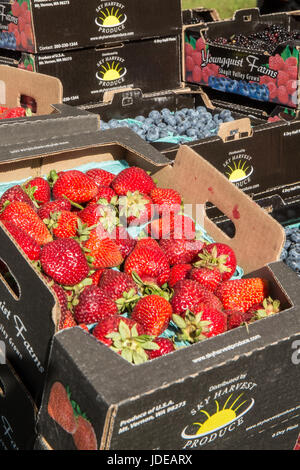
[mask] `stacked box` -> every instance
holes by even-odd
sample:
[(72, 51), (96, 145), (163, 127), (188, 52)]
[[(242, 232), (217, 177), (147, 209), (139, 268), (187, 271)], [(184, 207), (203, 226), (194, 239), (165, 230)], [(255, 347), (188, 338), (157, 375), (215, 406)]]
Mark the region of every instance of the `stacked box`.
[(143, 0), (139, 2), (132, 0), (125, 0), (118, 2), (92, 0), (84, 4), (79, 0), (68, 2), (53, 2), (33, 0), (17, 0), (3, 4), (4, 13), (0, 25), (3, 31), (2, 36), (18, 39), (13, 46), (7, 39), (0, 53), (0, 62), (57, 77), (62, 81), (64, 92), (64, 102), (73, 105), (77, 105), (101, 100), (104, 92), (111, 89), (139, 87), (145, 92), (150, 92), (179, 87), (181, 78), (180, 36), (182, 26), (180, 0), (166, 0), (162, 3), (158, 0)]
[[(186, 82), (207, 86), (225, 93), (236, 94), (260, 101), (275, 103), (295, 108), (299, 106), (299, 63), (300, 31), (299, 16), (297, 12), (268, 15), (260, 15), (258, 8), (248, 10), (238, 10), (235, 14), (233, 19), (194, 26), (185, 26), (183, 31), (184, 41), (183, 75)], [(248, 38), (253, 33), (257, 33), (257, 39), (251, 43)], [(260, 39), (265, 34), (266, 40)], [(280, 28), (285, 28), (284, 34)], [(268, 31), (267, 36), (263, 31)]]

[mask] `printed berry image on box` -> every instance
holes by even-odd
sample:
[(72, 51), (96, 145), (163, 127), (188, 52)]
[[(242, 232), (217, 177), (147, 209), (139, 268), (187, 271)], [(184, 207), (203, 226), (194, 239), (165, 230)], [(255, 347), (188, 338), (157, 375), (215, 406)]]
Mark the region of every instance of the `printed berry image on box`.
[(0, 6), (0, 15), (1, 19), (0, 24), (0, 47), (15, 50), (22, 50), (30, 52), (34, 52), (34, 39), (32, 25), (31, 6), (29, 0), (19, 0), (9, 1), (5, 0)]
[[(245, 25), (244, 32), (241, 27), (235, 29), (233, 21), (225, 21), (227, 28), (221, 30), (218, 23), (216, 29), (213, 24), (206, 30), (193, 27), (186, 30), (184, 42), (185, 78), (186, 82), (204, 85), (222, 92), (232, 93), (260, 101), (276, 103), (294, 108), (298, 108), (298, 85), (299, 65), (300, 25), (294, 24), (294, 29), (286, 23), (278, 24), (258, 23), (253, 25), (252, 29), (248, 31)], [(228, 23), (232, 24), (231, 29), (228, 28)]]

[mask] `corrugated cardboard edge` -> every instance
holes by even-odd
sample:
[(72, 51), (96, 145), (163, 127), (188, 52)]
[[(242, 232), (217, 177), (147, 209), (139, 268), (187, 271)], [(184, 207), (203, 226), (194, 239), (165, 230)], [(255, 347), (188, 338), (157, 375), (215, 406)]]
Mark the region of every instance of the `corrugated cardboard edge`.
[(37, 104), (37, 114), (39, 115), (48, 114), (51, 110), (51, 105), (54, 103), (62, 103), (63, 95), (63, 89), (61, 81), (54, 77), (5, 65), (0, 65), (0, 80), (4, 81), (6, 90), (6, 102), (0, 104), (12, 107), (20, 106), (20, 96), (25, 95), (34, 98)]
[(117, 414), (118, 409), (118, 405), (111, 405), (108, 410), (106, 417), (101, 440), (100, 445), (100, 449), (98, 450), (109, 450), (112, 436), (114, 428), (115, 418)]

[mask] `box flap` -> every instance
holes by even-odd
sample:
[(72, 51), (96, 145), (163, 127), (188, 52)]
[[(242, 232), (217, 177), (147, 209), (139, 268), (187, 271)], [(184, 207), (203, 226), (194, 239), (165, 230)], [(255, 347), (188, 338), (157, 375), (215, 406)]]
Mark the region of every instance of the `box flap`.
[(51, 105), (53, 104), (62, 103), (63, 93), (62, 82), (57, 78), (25, 70), (19, 69), (5, 65), (0, 65), (0, 104), (5, 106), (12, 107), (20, 106), (20, 97), (23, 95), (33, 98), (36, 102), (38, 115), (49, 114), (51, 111)]
[(156, 175), (159, 184), (165, 187), (172, 187), (184, 195), (184, 203), (193, 205), (193, 216), (199, 216), (199, 205), (209, 202), (216, 206), (221, 211), (232, 221), (235, 227), (235, 238), (230, 238), (205, 215), (204, 220), (204, 228), (215, 241), (228, 244), (233, 248), (237, 256), (238, 264), (248, 273), (269, 263), (279, 259), (285, 239), (285, 233), (283, 228), (248, 196), (239, 189), (206, 160), (187, 146), (181, 146), (177, 154), (173, 167), (170, 166), (159, 171)]

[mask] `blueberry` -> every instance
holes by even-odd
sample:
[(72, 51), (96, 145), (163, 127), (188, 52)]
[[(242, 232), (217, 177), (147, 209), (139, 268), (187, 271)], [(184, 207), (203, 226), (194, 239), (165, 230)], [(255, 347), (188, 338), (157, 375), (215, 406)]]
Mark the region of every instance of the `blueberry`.
[(166, 108), (164, 108), (161, 110), (161, 114), (163, 117), (170, 116), (172, 115), (172, 111), (171, 113), (170, 109)]
[(198, 137), (198, 134), (197, 129), (193, 128), (191, 128), (187, 130), (186, 133), (187, 136), (193, 138), (193, 137), (196, 138)]
[(188, 115), (189, 111), (192, 111), (188, 108), (184, 108), (180, 110), (180, 111), (186, 115)]
[(142, 122), (146, 122), (145, 121), (146, 118), (144, 116), (140, 115), (136, 117), (135, 116), (135, 120)]
[(197, 118), (199, 117), (199, 113), (195, 110), (193, 109), (189, 109), (187, 113), (186, 114), (188, 117), (193, 118)]
[(286, 260), (286, 264), (292, 269), (295, 271), (299, 271), (300, 269), (300, 265), (296, 261), (290, 260), (288, 257)]
[(169, 136), (168, 130), (167, 132), (165, 129), (160, 129), (159, 136), (159, 138), (165, 138)]
[(108, 123), (101, 121), (100, 128), (100, 130), (105, 130), (110, 129), (110, 127)]
[(164, 117), (164, 120), (166, 124), (172, 126), (176, 126), (177, 122), (176, 118), (172, 115), (169, 115)]
[(187, 129), (186, 124), (183, 123), (181, 124), (177, 127), (177, 131), (179, 135), (184, 135), (186, 133)]
[(144, 124), (146, 124), (150, 126), (152, 126), (154, 124), (154, 120), (150, 118), (146, 118), (144, 122)]
[(282, 261), (283, 261), (287, 259), (288, 255), (288, 253), (286, 249), (284, 247), (281, 253), (280, 258)]
[(166, 129), (167, 128), (167, 124), (162, 122), (161, 121), (158, 125), (158, 128), (161, 129)]
[(148, 131), (146, 135), (147, 140), (151, 142), (158, 140), (160, 135), (159, 133), (159, 129), (156, 127), (152, 126)]
[(206, 108), (202, 106), (198, 106), (197, 108), (196, 106), (196, 110), (197, 110), (199, 114), (206, 113)]
[(161, 113), (159, 111), (155, 110), (154, 110), (150, 112), (148, 116), (150, 117), (148, 118), (155, 120), (153, 121), (160, 120), (162, 119)]
[(300, 243), (300, 231), (298, 230), (297, 230), (293, 232), (290, 237), (292, 241), (296, 243)]

